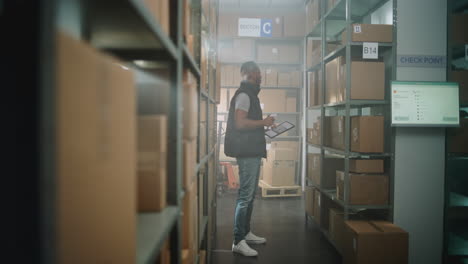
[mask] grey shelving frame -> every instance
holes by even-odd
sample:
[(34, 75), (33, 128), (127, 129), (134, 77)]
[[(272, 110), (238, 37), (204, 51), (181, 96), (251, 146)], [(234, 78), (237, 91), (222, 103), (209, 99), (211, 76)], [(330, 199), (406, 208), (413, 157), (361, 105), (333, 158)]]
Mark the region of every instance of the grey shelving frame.
[[(468, 219), (468, 196), (459, 193), (452, 189), (456, 185), (460, 189), (460, 180), (463, 169), (468, 167), (468, 153), (450, 153), (448, 147), (450, 144), (449, 130), (452, 128), (447, 128), (446, 139), (445, 172), (445, 183), (444, 194), (445, 198), (444, 205), (444, 235), (443, 258), (442, 262), (447, 264), (460, 262), (464, 260), (468, 259), (468, 252), (467, 248), (468, 242), (468, 225), (466, 224)], [(452, 66), (452, 62), (456, 59), (464, 56), (463, 46), (454, 44), (452, 38), (455, 34), (452, 31), (452, 21), (451, 16), (455, 14), (466, 13), (468, 10), (468, 1), (464, 0), (449, 0), (447, 4), (447, 80), (451, 80)], [(465, 245), (460, 248), (453, 248), (454, 237), (461, 233), (456, 242), (460, 243), (463, 239)], [(460, 110), (468, 111), (468, 102), (460, 102)]]
[[(165, 68), (169, 68), (171, 72), (170, 83), (171, 94), (169, 99), (171, 107), (168, 118), (168, 159), (167, 208), (158, 213), (137, 213), (137, 258), (134, 263), (155, 263), (164, 242), (170, 237), (171, 263), (181, 263), (182, 221), (181, 223), (182, 203), (185, 192), (182, 188), (182, 174), (183, 170), (182, 153), (182, 95), (182, 72), (188, 68), (196, 78), (200, 94), (199, 103), (205, 102), (209, 105), (215, 105), (216, 89), (210, 88), (210, 94), (200, 90), (200, 57), (199, 53), (201, 34), (195, 34), (195, 55), (191, 54), (184, 42), (183, 29), (183, 0), (169, 0), (170, 36), (165, 32), (141, 0), (107, 0), (91, 2), (86, 0), (41, 0), (37, 12), (38, 20), (39, 44), (41, 67), (38, 73), (39, 79), (37, 104), (41, 106), (38, 113), (39, 150), (37, 155), (38, 169), (37, 175), (38, 179), (39, 221), (38, 229), (39, 239), (38, 247), (39, 263), (57, 263), (57, 246), (55, 226), (56, 212), (55, 206), (56, 176), (54, 170), (57, 158), (54, 141), (55, 103), (55, 50), (55, 33), (60, 26), (59, 16), (67, 15), (73, 20), (71, 27), (78, 29), (75, 36), (101, 51), (112, 55), (123, 61), (131, 63), (136, 60), (149, 61)], [(192, 26), (195, 33), (201, 31), (201, 0), (192, 0)], [(199, 248), (209, 250), (207, 240), (214, 236), (207, 234), (209, 218), (205, 209), (201, 227)], [(198, 173), (203, 167), (214, 161), (214, 150), (199, 159), (194, 173)], [(199, 184), (204, 184), (204, 190), (208, 190), (206, 178), (199, 178)], [(207, 120), (216, 120), (216, 112), (210, 117), (207, 110)], [(211, 5), (218, 5), (218, 0), (210, 0)], [(126, 41), (116, 36), (125, 33)], [(195, 254), (195, 263), (199, 262), (198, 254)], [(216, 23), (217, 18), (205, 23)], [(199, 194), (200, 197), (207, 197), (207, 194)], [(62, 8), (67, 5), (72, 8)]]
[[(358, 211), (371, 209), (388, 210), (388, 220), (392, 222), (393, 214), (394, 144), (395, 133), (390, 124), (390, 91), (389, 82), (386, 81), (385, 100), (350, 100), (351, 82), (351, 63), (346, 63), (346, 97), (344, 102), (311, 106), (307, 103), (304, 109), (306, 116), (304, 129), (306, 129), (310, 111), (320, 111), (320, 144), (310, 144), (305, 140), (305, 154), (309, 153), (309, 147), (319, 149), (321, 157), (321, 182), (324, 182), (324, 158), (339, 158), (344, 159), (345, 180), (344, 185), (344, 201), (338, 200), (336, 196), (336, 189), (325, 189), (315, 185), (306, 177), (306, 185), (313, 187), (326, 197), (343, 209), (345, 221), (349, 219), (351, 214)], [(363, 43), (351, 41), (352, 23), (360, 23), (366, 17), (389, 1), (393, 3), (393, 43), (379, 43), (379, 57), (382, 52), (392, 52), (387, 62), (391, 65), (391, 76), (386, 75), (386, 79), (396, 80), (396, 24), (397, 0), (338, 0), (330, 10), (326, 10), (327, 0), (321, 0), (321, 18), (311, 31), (307, 33), (304, 39), (304, 47), (307, 47), (308, 37), (320, 38), (321, 42), (322, 56), (317, 64), (307, 69), (306, 62), (304, 70), (305, 74), (304, 79), (305, 87), (309, 87), (307, 73), (320, 70), (322, 75), (322, 102), (326, 102), (326, 63), (340, 56), (345, 56), (347, 62), (351, 62), (352, 56), (362, 50)], [(349, 205), (349, 198), (350, 181), (349, 172), (350, 159), (357, 158), (365, 159), (376, 158), (388, 159), (389, 169), (385, 174), (389, 176), (390, 188), (389, 205)], [(386, 141), (385, 147), (386, 153), (355, 153), (350, 150), (351, 109), (358, 109), (359, 116), (363, 107), (379, 107), (384, 108)], [(325, 146), (325, 137), (324, 118), (326, 114), (326, 109), (339, 109), (344, 110), (345, 124), (344, 128), (345, 134), (345, 150), (340, 150)], [(347, 30), (347, 42), (338, 47), (335, 51), (327, 54), (327, 41), (337, 40), (342, 30)], [(320, 227), (323, 234), (337, 250), (336, 245), (331, 239), (327, 231)], [(306, 220), (314, 220), (306, 212)], [(305, 99), (308, 103), (309, 93), (308, 88)], [(304, 6), (310, 1), (306, 0)]]

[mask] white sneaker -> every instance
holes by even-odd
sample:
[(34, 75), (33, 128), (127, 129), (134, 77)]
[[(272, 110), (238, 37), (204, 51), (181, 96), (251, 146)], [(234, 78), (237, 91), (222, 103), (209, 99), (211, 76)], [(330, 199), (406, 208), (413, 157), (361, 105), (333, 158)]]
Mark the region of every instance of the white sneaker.
[(236, 245), (233, 244), (232, 246), (232, 250), (233, 252), (241, 254), (248, 257), (253, 257), (258, 255), (258, 252), (251, 248), (249, 246), (244, 239)]
[(250, 232), (246, 235), (245, 239), (247, 243), (252, 244), (262, 244), (266, 243), (266, 239), (261, 237), (259, 237), (255, 235), (251, 232)]

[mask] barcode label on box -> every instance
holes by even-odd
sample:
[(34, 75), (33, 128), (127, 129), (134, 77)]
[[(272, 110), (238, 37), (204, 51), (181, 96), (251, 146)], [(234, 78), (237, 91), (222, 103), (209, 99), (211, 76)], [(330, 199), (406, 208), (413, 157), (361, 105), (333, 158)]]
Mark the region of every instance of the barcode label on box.
[(362, 33), (361, 25), (354, 25), (354, 33)]

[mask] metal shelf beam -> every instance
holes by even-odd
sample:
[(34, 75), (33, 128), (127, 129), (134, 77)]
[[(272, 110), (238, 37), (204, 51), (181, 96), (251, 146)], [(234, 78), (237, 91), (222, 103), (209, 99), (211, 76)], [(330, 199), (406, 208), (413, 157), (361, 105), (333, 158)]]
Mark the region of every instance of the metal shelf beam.
[(160, 250), (177, 220), (180, 215), (180, 209), (175, 206), (170, 206), (158, 213), (142, 213), (138, 214), (137, 237), (137, 263), (154, 263), (160, 251)]

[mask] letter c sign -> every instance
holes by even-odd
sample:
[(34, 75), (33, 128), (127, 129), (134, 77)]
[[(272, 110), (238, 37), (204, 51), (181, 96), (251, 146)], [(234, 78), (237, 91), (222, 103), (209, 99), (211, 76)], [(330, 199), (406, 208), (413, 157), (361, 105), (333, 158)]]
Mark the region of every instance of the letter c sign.
[(270, 19), (262, 19), (261, 22), (261, 37), (272, 37), (272, 29), (273, 21)]

